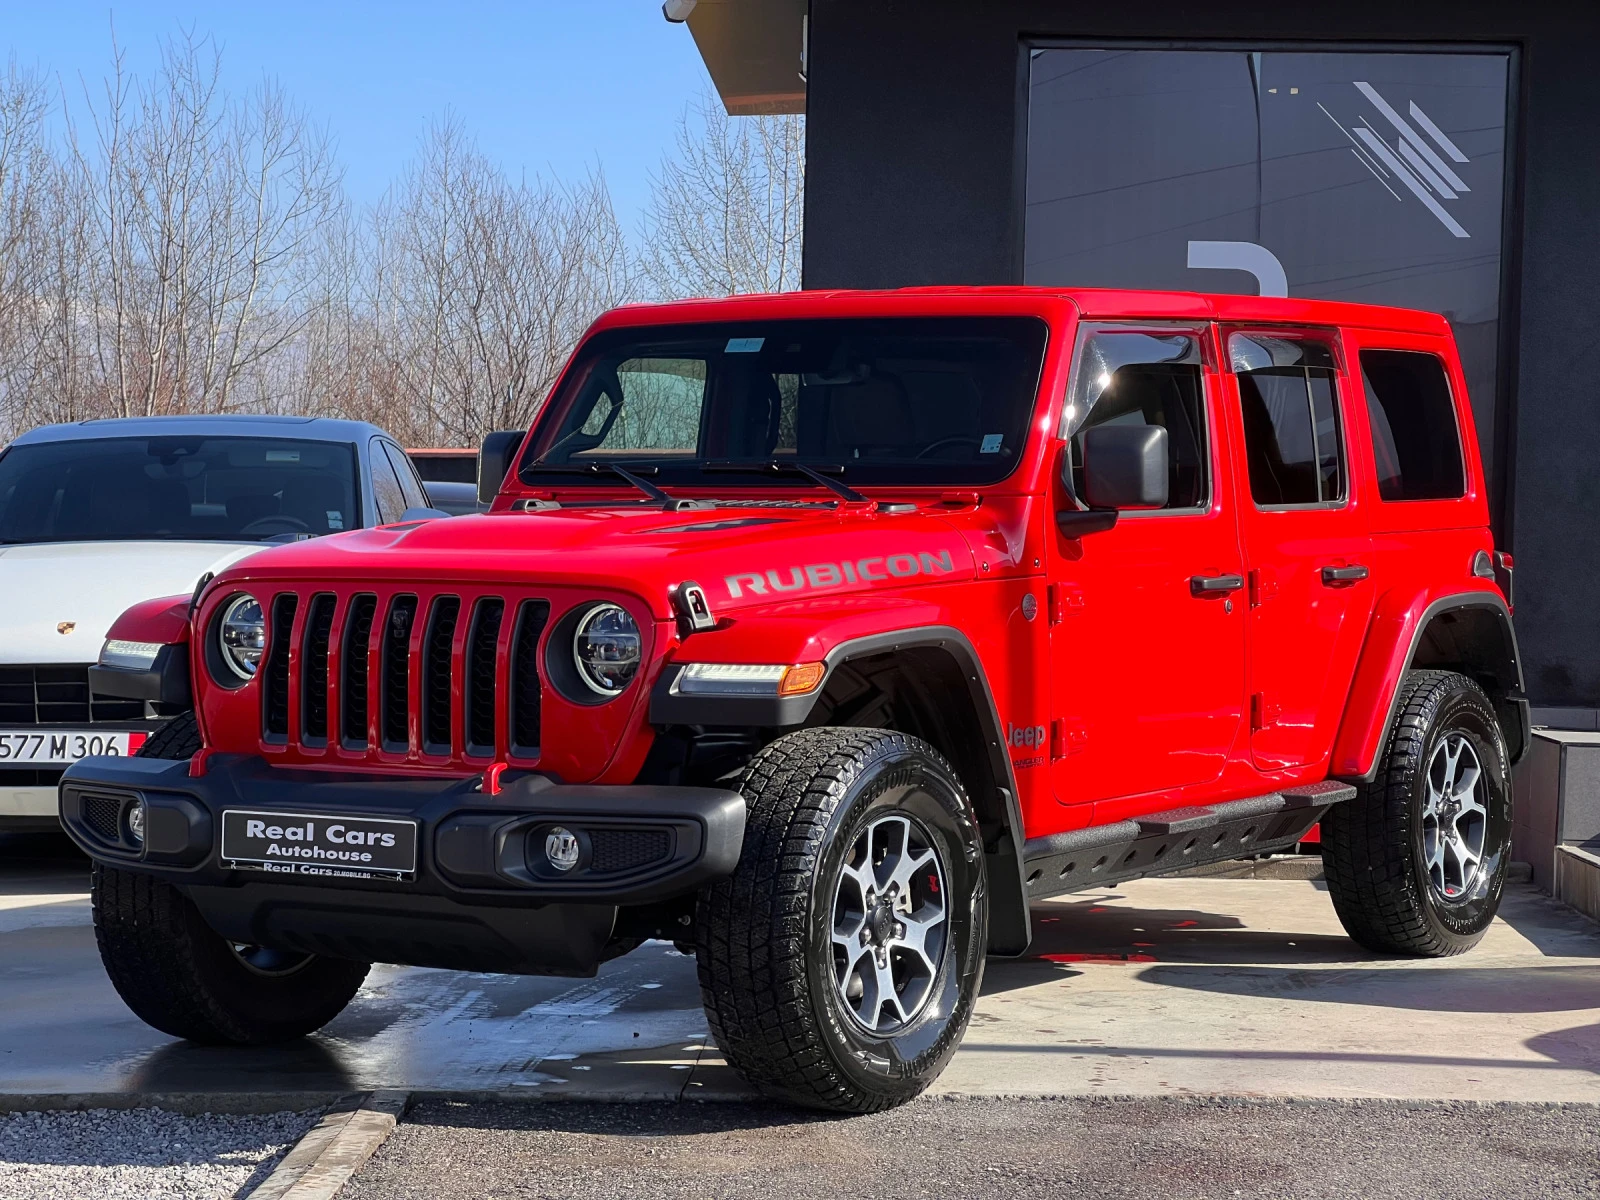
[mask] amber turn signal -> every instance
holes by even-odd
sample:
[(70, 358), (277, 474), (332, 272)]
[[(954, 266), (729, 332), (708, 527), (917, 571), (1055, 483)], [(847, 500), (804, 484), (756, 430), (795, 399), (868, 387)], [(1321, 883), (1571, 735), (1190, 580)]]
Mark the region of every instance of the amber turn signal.
[(779, 696), (801, 695), (814, 690), (821, 682), (825, 672), (825, 664), (817, 662), (790, 666), (786, 668), (778, 690)]

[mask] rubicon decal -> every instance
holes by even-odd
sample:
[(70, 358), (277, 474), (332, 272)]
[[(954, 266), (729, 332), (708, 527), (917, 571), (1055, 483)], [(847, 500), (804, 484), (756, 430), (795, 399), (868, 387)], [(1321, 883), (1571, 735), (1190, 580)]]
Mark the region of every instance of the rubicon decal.
[(765, 571), (729, 575), (723, 578), (731, 598), (738, 598), (746, 594), (768, 595), (810, 590), (822, 590), (857, 583), (874, 583), (891, 579), (905, 579), (921, 575), (937, 576), (952, 573), (955, 569), (951, 551), (945, 550), (936, 553), (901, 553), (841, 561), (782, 567)]

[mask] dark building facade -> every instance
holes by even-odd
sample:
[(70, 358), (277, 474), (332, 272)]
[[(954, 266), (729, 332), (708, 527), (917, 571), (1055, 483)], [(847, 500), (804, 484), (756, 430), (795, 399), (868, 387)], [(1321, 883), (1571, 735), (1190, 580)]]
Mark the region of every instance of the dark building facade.
[[(1530, 697), (1539, 708), (1600, 709), (1600, 395), (1592, 379), (1600, 338), (1600, 3), (1354, 0), (1336, 7), (1257, 3), (1094, 5), (1048, 0), (809, 0), (710, 0), (690, 23), (731, 111), (806, 110), (808, 145), (804, 285), (811, 288), (1020, 283), (1170, 287), (1207, 291), (1254, 291), (1401, 305), (1441, 312), (1453, 322), (1467, 368), (1499, 541), (1516, 556), (1518, 624)], [(740, 25), (764, 38), (767, 68), (739, 81), (747, 99), (732, 96), (708, 37), (736, 49)], [(780, 49), (804, 40), (803, 76)]]

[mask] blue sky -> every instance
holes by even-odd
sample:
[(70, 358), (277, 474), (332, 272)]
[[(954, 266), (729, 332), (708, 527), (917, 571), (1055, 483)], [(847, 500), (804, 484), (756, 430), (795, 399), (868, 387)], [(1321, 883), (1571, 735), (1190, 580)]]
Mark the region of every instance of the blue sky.
[(428, 121), (449, 111), (458, 116), (486, 153), (510, 172), (574, 178), (596, 163), (604, 168), (620, 218), (630, 230), (648, 197), (648, 178), (672, 140), (674, 124), (685, 104), (711, 85), (686, 27), (665, 22), (658, 0), (527, 0), (520, 4), (474, 0), (441, 3), (274, 0), (270, 3), (216, 3), (193, 0), (82, 3), (75, 0), (0, 0), (0, 55), (58, 76), (74, 104), (82, 98), (81, 76), (96, 94), (109, 65), (112, 21), (131, 70), (144, 75), (156, 61), (161, 38), (189, 29), (214, 36), (223, 48), (224, 86), (241, 91), (265, 75), (277, 78), (293, 98), (334, 135), (352, 199), (370, 204), (403, 168)]

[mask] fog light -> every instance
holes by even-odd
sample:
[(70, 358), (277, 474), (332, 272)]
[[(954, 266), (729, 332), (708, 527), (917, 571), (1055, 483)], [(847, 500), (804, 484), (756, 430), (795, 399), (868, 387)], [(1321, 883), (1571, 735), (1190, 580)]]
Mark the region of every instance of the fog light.
[(580, 855), (580, 846), (577, 836), (572, 832), (562, 827), (556, 827), (548, 831), (545, 841), (545, 854), (551, 866), (558, 871), (564, 872), (572, 870), (578, 863)]
[(145, 809), (142, 801), (136, 801), (130, 808), (127, 815), (127, 828), (132, 841), (139, 845), (143, 845), (145, 836)]

